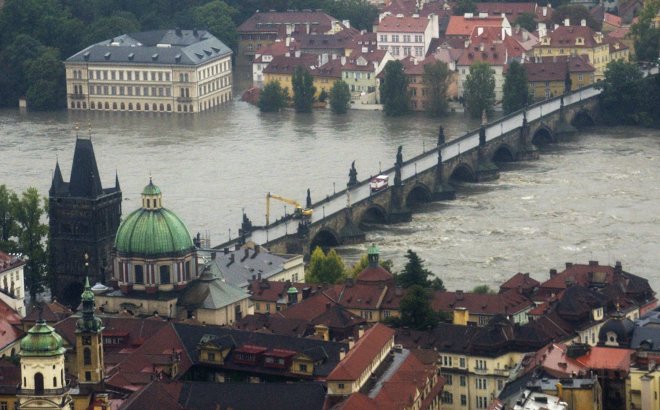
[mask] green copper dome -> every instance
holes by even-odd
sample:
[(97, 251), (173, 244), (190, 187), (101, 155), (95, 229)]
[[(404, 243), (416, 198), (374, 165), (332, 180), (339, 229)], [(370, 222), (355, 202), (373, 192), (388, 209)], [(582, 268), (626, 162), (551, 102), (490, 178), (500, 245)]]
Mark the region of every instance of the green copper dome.
[(38, 322), (29, 330), (27, 335), (20, 341), (21, 356), (55, 356), (64, 354), (63, 341), (60, 335), (56, 333), (54, 329), (47, 325), (43, 320)]
[(194, 249), (192, 239), (185, 225), (176, 214), (161, 206), (161, 190), (151, 182), (144, 189), (142, 195), (142, 207), (129, 214), (119, 227), (115, 240), (115, 247), (118, 254), (125, 256), (134, 256), (148, 258), (156, 258), (186, 254)]

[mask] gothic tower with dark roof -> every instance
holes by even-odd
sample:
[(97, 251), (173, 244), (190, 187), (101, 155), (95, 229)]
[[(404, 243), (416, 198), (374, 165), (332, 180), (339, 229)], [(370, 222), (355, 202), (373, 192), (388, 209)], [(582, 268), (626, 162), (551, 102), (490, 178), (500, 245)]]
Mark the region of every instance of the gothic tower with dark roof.
[(87, 276), (94, 282), (106, 282), (106, 272), (111, 272), (111, 251), (120, 221), (122, 195), (117, 176), (113, 187), (103, 188), (101, 182), (91, 139), (77, 138), (72, 164), (70, 182), (64, 182), (59, 164), (56, 165), (49, 194), (49, 270), (53, 284), (52, 288), (53, 294), (66, 304), (77, 307), (82, 291), (82, 284)]

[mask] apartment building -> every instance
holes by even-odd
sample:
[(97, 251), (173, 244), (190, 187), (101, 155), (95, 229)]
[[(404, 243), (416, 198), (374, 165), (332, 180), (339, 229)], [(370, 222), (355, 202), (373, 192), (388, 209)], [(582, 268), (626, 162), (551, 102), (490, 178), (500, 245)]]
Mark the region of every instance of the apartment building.
[(232, 80), (231, 49), (205, 30), (163, 30), (126, 34), (94, 44), (68, 58), (65, 63), (67, 84), (67, 107), (71, 110), (85, 110), (188, 113), (203, 111), (232, 100)]
[(410, 17), (399, 14), (395, 16), (386, 14), (381, 16), (380, 20), (374, 29), (377, 33), (378, 48), (382, 50), (388, 50), (395, 59), (402, 59), (409, 56), (413, 56), (420, 59), (425, 56), (430, 46), (432, 38), (438, 33), (438, 18), (436, 14), (431, 14), (427, 17), (421, 17), (416, 14)]

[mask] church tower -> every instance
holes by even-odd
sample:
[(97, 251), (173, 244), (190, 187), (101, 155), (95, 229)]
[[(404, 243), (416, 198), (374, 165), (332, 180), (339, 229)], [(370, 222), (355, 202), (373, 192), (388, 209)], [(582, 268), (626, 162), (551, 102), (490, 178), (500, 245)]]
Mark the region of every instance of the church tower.
[(121, 206), (122, 196), (117, 175), (114, 187), (106, 188), (102, 187), (91, 139), (77, 137), (69, 182), (65, 182), (58, 161), (56, 165), (49, 194), (49, 227), (50, 239), (49, 270), (53, 279), (53, 292), (61, 301), (72, 306), (77, 306), (85, 277), (89, 276), (93, 282), (105, 282), (106, 276), (111, 270), (111, 251), (121, 216)]
[(81, 296), (82, 302), (82, 316), (76, 323), (76, 357), (78, 373), (78, 380), (81, 385), (92, 385), (101, 383), (104, 379), (104, 370), (102, 333), (103, 327), (100, 318), (95, 316), (95, 297), (90, 287), (89, 280), (86, 279), (84, 290)]
[(20, 354), (21, 382), (17, 395), (19, 402), (19, 409), (69, 409), (72, 402), (65, 376), (64, 357), (65, 350), (61, 336), (56, 333), (54, 329), (46, 324), (44, 320), (40, 319), (29, 331), (27, 335), (21, 341), (20, 346), (21, 350)]

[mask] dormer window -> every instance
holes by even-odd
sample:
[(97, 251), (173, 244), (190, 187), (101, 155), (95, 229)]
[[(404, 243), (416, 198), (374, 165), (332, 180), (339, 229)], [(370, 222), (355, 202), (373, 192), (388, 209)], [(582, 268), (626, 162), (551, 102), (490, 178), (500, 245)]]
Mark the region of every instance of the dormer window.
[(584, 45), (584, 38), (580, 37), (577, 37), (576, 40), (576, 45)]

